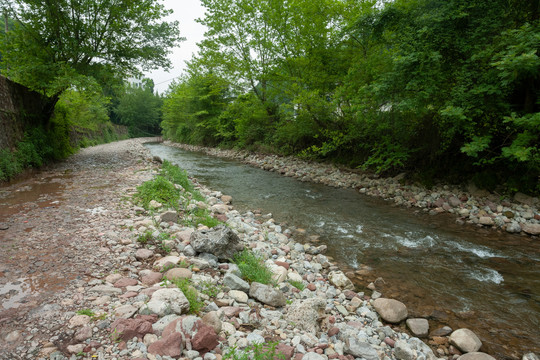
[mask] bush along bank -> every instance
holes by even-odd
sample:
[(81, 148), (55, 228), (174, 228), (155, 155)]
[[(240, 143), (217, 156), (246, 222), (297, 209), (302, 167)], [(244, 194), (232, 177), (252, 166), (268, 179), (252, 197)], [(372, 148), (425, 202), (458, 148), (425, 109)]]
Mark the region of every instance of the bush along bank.
[(166, 145), (181, 148), (186, 150), (203, 152), (209, 155), (238, 160), (250, 165), (297, 179), (342, 188), (353, 188), (364, 194), (385, 199), (398, 205), (419, 210), (434, 215), (445, 213), (454, 214), (460, 224), (469, 224), (496, 229), (501, 229), (509, 233), (524, 234), (535, 236), (540, 235), (540, 202), (538, 198), (528, 196), (518, 192), (512, 197), (499, 196), (477, 188), (471, 185), (464, 187), (449, 185), (437, 185), (429, 189), (415, 185), (402, 184), (403, 174), (395, 177), (385, 178), (380, 178), (373, 174), (358, 174), (349, 169), (340, 169), (330, 164), (310, 162), (294, 157), (283, 157), (275, 155), (256, 154), (245, 151), (229, 150), (182, 144), (165, 141)]
[[(112, 238), (106, 243), (125, 260), (121, 269), (98, 275), (78, 291), (93, 300), (90, 310), (72, 315), (68, 320), (73, 338), (64, 349), (75, 358), (82, 355), (103, 358), (130, 359), (171, 359), (186, 358), (191, 360), (254, 359), (316, 360), (393, 359), (405, 360), (422, 359), (495, 359), (481, 352), (481, 341), (471, 330), (442, 328), (430, 330), (425, 319), (408, 319), (407, 307), (397, 300), (384, 298), (375, 292), (370, 296), (355, 290), (351, 280), (324, 255), (326, 247), (299, 243), (294, 240), (294, 232), (275, 223), (271, 214), (248, 212), (241, 214), (233, 208), (231, 197), (196, 184), (192, 186), (183, 182), (184, 177), (163, 169), (156, 177), (137, 188), (132, 199), (134, 203), (121, 227), (132, 230), (129, 238)], [(223, 223), (210, 227), (193, 221), (193, 214), (201, 210)], [(430, 334), (447, 340), (433, 349), (419, 339)], [(396, 330), (394, 325), (405, 321), (414, 336)], [(51, 359), (64, 359), (64, 355), (49, 346), (46, 351)], [(151, 186), (158, 176), (170, 184), (157, 187)], [(523, 359), (533, 359), (534, 355), (528, 354)], [(160, 195), (152, 199), (143, 195)], [(157, 193), (162, 187), (168, 190)]]

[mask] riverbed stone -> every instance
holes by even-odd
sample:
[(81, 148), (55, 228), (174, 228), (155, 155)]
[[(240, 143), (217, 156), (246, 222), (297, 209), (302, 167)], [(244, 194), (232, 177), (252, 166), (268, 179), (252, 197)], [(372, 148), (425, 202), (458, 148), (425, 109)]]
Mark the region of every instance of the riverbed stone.
[(245, 281), (238, 276), (231, 272), (229, 272), (224, 276), (223, 280), (223, 284), (233, 290), (238, 290), (246, 292), (248, 292), (250, 288), (250, 284)]
[(183, 347), (183, 338), (181, 333), (174, 332), (162, 339), (154, 342), (148, 347), (148, 353), (161, 356), (169, 356), (175, 358), (179, 357), (182, 353)]
[(328, 278), (331, 283), (335, 286), (341, 289), (348, 290), (354, 290), (354, 285), (350, 279), (341, 271), (333, 271), (328, 274)]
[(422, 318), (413, 318), (411, 319), (407, 319), (406, 322), (407, 327), (408, 327), (415, 336), (420, 337), (425, 337), (428, 335), (429, 329), (429, 324), (427, 320)]
[(200, 230), (196, 231), (191, 235), (190, 244), (193, 248), (193, 249), (199, 253), (210, 253), (222, 260), (231, 260), (237, 253), (243, 249), (243, 245), (241, 243), (239, 238), (233, 230), (223, 225), (219, 225), (211, 229)]
[(507, 225), (505, 230), (509, 233), (520, 233), (522, 229), (521, 228), (520, 224), (515, 221), (513, 221), (508, 224)]
[(237, 290), (230, 290), (229, 292), (229, 296), (233, 299), (239, 303), (247, 303), (248, 301), (248, 296), (245, 292)]
[(186, 268), (174, 268), (167, 271), (164, 276), (166, 278), (169, 280), (186, 279), (191, 279), (193, 275), (191, 270), (190, 270)]
[(310, 333), (315, 334), (319, 331), (319, 320), (323, 315), (326, 304), (325, 299), (319, 297), (303, 300), (305, 301), (296, 300), (289, 308), (286, 318), (287, 321), (295, 324), (295, 328), (301, 329)]
[(407, 318), (408, 314), (407, 308), (403, 303), (399, 301), (394, 299), (383, 298), (379, 298), (373, 301), (373, 306), (379, 315), (386, 321), (392, 323), (398, 323), (402, 321)]
[(177, 314), (179, 315), (188, 311), (189, 309), (189, 302), (181, 290), (177, 288), (168, 288), (164, 289), (159, 289), (153, 293), (150, 301), (139, 309), (139, 314), (155, 314), (161, 317), (170, 314)]
[(250, 285), (249, 296), (265, 304), (276, 307), (281, 307), (286, 305), (286, 299), (282, 292), (268, 285), (263, 284), (255, 282)]
[(397, 359), (402, 360), (413, 360), (415, 359), (415, 355), (414, 351), (411, 347), (406, 341), (402, 340), (397, 340), (394, 346), (394, 353)]
[(521, 225), (522, 229), (525, 233), (532, 235), (540, 235), (540, 224), (534, 224), (526, 223)]
[(178, 222), (179, 215), (178, 214), (176, 211), (167, 211), (161, 214), (160, 213), (160, 218), (161, 222), (167, 222), (165, 223), (171, 222), (175, 223)]
[(495, 358), (485, 353), (481, 352), (470, 352), (465, 354), (458, 357), (457, 360), (495, 360)]
[(478, 221), (481, 225), (490, 226), (494, 225), (494, 222), (492, 218), (488, 216), (481, 216)]
[(154, 254), (155, 253), (151, 250), (142, 248), (143, 249), (138, 249), (135, 254), (135, 258), (138, 260), (145, 260), (151, 258)]
[(463, 353), (476, 352), (482, 347), (482, 343), (476, 334), (470, 330), (466, 328), (463, 328), (456, 330), (450, 335), (449, 342), (463, 352)]
[(345, 344), (344, 352), (358, 358), (363, 358), (367, 360), (380, 360), (377, 352), (370, 344), (366, 342), (360, 341), (355, 337), (350, 337), (346, 339)]

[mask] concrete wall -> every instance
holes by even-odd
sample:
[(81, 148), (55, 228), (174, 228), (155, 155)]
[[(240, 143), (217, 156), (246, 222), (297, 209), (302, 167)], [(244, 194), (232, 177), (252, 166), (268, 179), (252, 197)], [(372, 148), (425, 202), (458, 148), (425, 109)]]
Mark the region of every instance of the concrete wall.
[(0, 149), (13, 149), (20, 140), (22, 140), (25, 130), (31, 127), (47, 123), (50, 112), (48, 110), (52, 104), (50, 99), (19, 84), (13, 82), (0, 75)]

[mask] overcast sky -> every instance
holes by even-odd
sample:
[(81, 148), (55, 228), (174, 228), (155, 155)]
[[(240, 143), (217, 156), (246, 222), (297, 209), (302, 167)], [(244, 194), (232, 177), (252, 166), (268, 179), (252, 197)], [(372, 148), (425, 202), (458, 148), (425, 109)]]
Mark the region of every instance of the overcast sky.
[(204, 17), (204, 9), (198, 0), (164, 0), (165, 7), (174, 11), (174, 13), (165, 19), (169, 21), (175, 20), (179, 21), (181, 36), (185, 37), (186, 41), (182, 42), (178, 48), (174, 48), (172, 54), (168, 55), (172, 62), (172, 69), (168, 72), (161, 70), (155, 70), (144, 75), (153, 79), (155, 84), (155, 88), (159, 93), (163, 93), (168, 87), (172, 79), (176, 78), (181, 75), (185, 67), (185, 61), (190, 59), (192, 54), (196, 53), (198, 49), (196, 43), (202, 41), (205, 30), (205, 27), (195, 22), (195, 19)]

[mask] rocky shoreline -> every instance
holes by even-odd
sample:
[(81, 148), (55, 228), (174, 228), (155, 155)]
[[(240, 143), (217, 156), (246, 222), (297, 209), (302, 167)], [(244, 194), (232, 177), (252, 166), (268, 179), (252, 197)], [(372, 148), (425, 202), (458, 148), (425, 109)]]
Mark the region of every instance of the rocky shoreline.
[(460, 224), (468, 224), (495, 229), (500, 229), (509, 233), (536, 236), (540, 235), (540, 199), (517, 193), (510, 199), (478, 189), (470, 184), (467, 188), (449, 185), (437, 185), (430, 189), (415, 185), (402, 184), (403, 174), (390, 178), (380, 178), (373, 174), (358, 174), (350, 170), (338, 168), (330, 164), (310, 162), (294, 157), (283, 157), (275, 155), (254, 154), (246, 151), (230, 150), (174, 143), (166, 140), (165, 145), (171, 146), (191, 151), (203, 152), (209, 155), (238, 160), (250, 165), (303, 181), (318, 183), (341, 188), (353, 188), (365, 195), (382, 198), (397, 205), (416, 209), (434, 215), (445, 213), (453, 214), (457, 217), (456, 222)]
[[(23, 318), (3, 322), (5, 328), (21, 327), (2, 336), (0, 359), (133, 359), (159, 359), (220, 360), (233, 348), (239, 353), (256, 344), (276, 344), (275, 351), (288, 360), (322, 360), (335, 359), (400, 360), (431, 359), (489, 360), (494, 358), (481, 352), (481, 341), (471, 330), (445, 328), (429, 329), (426, 319), (408, 318), (407, 308), (397, 300), (385, 299), (377, 290), (377, 282), (371, 285), (372, 293), (355, 292), (353, 284), (324, 254), (325, 247), (299, 243), (294, 240), (297, 233), (276, 223), (271, 215), (254, 212), (239, 213), (233, 206), (231, 197), (197, 185), (206, 200), (191, 205), (209, 210), (213, 216), (228, 224), (213, 229), (185, 227), (180, 220), (183, 215), (154, 203), (156, 211), (148, 212), (129, 201), (138, 185), (156, 175), (159, 170), (140, 140), (130, 140), (128, 153), (137, 163), (114, 173), (121, 181), (121, 194), (110, 195), (110, 201), (97, 202), (91, 210), (82, 209), (93, 229), (81, 230), (88, 233), (88, 243), (74, 244), (88, 270), (76, 277), (65, 290), (57, 293)], [(278, 285), (273, 287), (256, 283), (248, 284), (240, 278), (237, 266), (222, 258), (224, 249), (234, 249), (245, 247), (263, 256)], [(188, 314), (190, 306), (185, 294), (164, 279), (190, 279), (204, 305), (198, 314)], [(149, 232), (156, 238), (166, 234), (160, 246), (139, 242), (140, 237)], [(398, 325), (405, 322), (412, 335), (400, 331)], [(530, 353), (523, 356), (523, 360), (539, 360), (537, 355)], [(105, 176), (94, 171), (96, 178)]]

